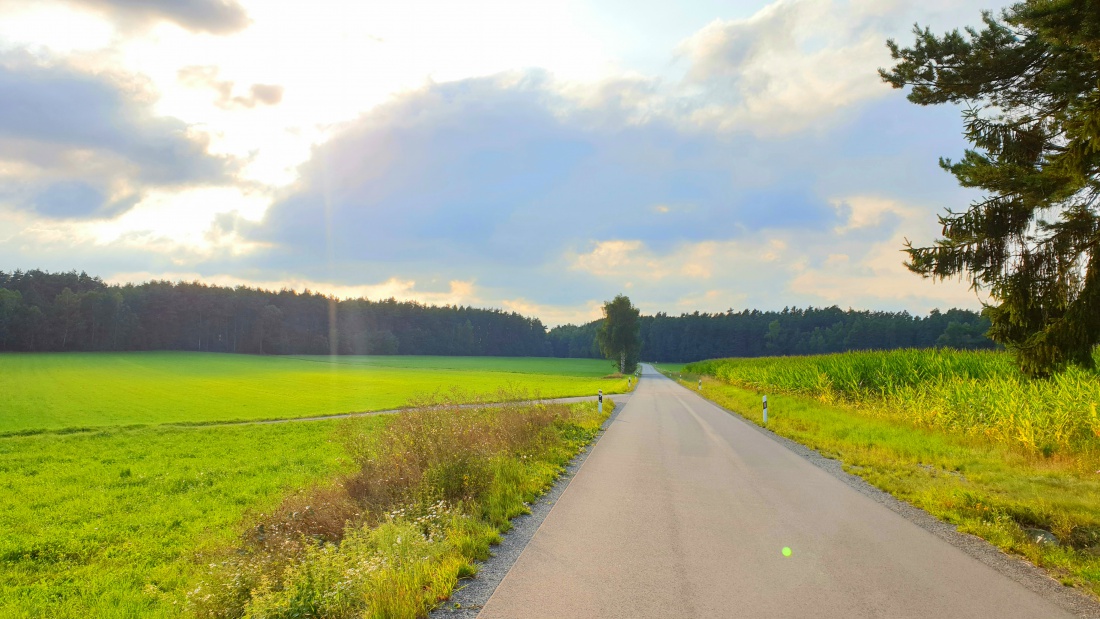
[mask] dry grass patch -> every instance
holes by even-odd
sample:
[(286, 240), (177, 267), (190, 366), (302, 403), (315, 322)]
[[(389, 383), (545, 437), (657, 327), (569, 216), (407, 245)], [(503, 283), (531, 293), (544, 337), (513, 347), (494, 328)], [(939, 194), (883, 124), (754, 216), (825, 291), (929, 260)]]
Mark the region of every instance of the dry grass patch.
[(494, 399), (518, 402), (470, 407), (457, 404), (471, 399), (459, 393), (417, 402), (421, 409), (396, 416), (383, 431), (360, 432), (359, 420), (347, 420), (342, 429), (343, 442), (357, 466), (353, 473), (288, 497), (275, 511), (250, 518), (237, 546), (215, 558), (207, 581), (190, 595), (191, 608), (200, 616), (265, 618), (288, 617), (420, 617), (449, 596), (458, 579), (476, 573), (473, 562), (489, 557), (489, 548), (509, 526), (509, 519), (528, 511), (526, 505), (547, 489), (573, 455), (595, 435), (605, 416), (597, 415), (594, 404), (521, 404), (527, 394), (497, 394)]

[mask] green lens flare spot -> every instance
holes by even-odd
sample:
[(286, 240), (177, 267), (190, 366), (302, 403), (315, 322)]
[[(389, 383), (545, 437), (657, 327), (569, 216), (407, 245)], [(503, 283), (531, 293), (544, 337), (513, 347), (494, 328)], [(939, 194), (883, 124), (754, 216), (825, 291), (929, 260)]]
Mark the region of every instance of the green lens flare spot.
[(791, 548), (787, 547), (783, 547), (781, 552), (784, 557), (790, 557), (792, 554)]

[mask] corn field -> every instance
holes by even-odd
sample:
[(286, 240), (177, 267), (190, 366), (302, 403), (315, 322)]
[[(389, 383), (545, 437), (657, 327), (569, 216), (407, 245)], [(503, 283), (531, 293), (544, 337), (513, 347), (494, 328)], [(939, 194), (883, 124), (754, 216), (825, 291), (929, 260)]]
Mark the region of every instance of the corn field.
[(1057, 452), (1086, 453), (1100, 452), (1100, 420), (1097, 409), (1100, 402), (1100, 373), (1072, 368), (1049, 379), (1029, 379), (1018, 373), (1011, 355), (1004, 352), (938, 349), (885, 351), (881, 352), (857, 352), (815, 356), (724, 359), (697, 362), (684, 367), (687, 372), (708, 375), (732, 385), (769, 393), (794, 394), (813, 397), (825, 403), (851, 406), (872, 414), (900, 418), (925, 427), (973, 436), (983, 436), (1049, 456)]

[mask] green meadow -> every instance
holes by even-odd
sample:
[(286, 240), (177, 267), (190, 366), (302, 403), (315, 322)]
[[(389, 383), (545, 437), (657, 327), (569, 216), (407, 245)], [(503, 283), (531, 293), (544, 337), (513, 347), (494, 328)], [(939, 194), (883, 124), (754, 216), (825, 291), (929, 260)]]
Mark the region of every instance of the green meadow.
[[(201, 572), (203, 554), (234, 542), (244, 514), (276, 505), (287, 492), (340, 472), (349, 466), (340, 444), (331, 438), (339, 420), (269, 425), (111, 429), (71, 434), (46, 434), (0, 437), (0, 617), (151, 617), (176, 615), (185, 600), (186, 589)], [(387, 416), (358, 419), (369, 428), (384, 426)]]
[(37, 353), (0, 355), (0, 434), (108, 426), (237, 421), (288, 418), (389, 409), (404, 406), (415, 396), (458, 388), (470, 396), (491, 398), (502, 386), (542, 397), (559, 397), (626, 392), (626, 379), (602, 379), (612, 371), (609, 361), (578, 359), (465, 357), (347, 357), (307, 356), (293, 357), (174, 352), (133, 353)]
[(394, 416), (272, 424), (221, 425), (216, 422), (286, 418), (395, 408), (457, 388), (460, 400), (537, 396), (560, 397), (626, 391), (626, 379), (604, 378), (612, 369), (606, 361), (523, 358), (368, 357), (270, 357), (217, 354), (158, 352), (152, 353), (0, 354), (0, 617), (173, 617), (187, 614), (188, 595), (209, 571), (209, 563), (240, 541), (243, 528), (303, 489), (321, 487), (357, 468), (345, 445), (347, 427), (364, 437), (377, 434), (394, 423)]

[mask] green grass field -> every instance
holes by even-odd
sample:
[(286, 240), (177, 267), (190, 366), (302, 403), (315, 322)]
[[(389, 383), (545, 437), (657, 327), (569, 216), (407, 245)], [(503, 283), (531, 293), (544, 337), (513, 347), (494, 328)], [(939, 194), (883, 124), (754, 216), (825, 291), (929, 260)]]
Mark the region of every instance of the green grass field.
[(240, 528), (262, 511), (274, 509), (293, 491), (322, 484), (354, 467), (336, 430), (350, 423), (369, 435), (393, 423), (390, 416), (280, 424), (200, 425), (223, 421), (287, 418), (399, 407), (420, 396), (460, 387), (466, 397), (492, 397), (505, 387), (516, 393), (552, 397), (624, 392), (626, 379), (605, 379), (612, 367), (604, 361), (522, 358), (368, 357), (278, 357), (161, 352), (156, 353), (0, 354), (0, 617), (176, 617), (184, 611), (188, 593), (208, 570), (207, 559), (240, 541)]
[(599, 388), (606, 393), (626, 392), (626, 379), (602, 379), (612, 371), (609, 361), (573, 359), (462, 357), (287, 357), (171, 352), (0, 354), (0, 434), (32, 431), (141, 424), (190, 423), (286, 418), (388, 409), (406, 405), (411, 397), (456, 387), (471, 395), (490, 396), (506, 385), (539, 397), (594, 395)]
[[(243, 514), (272, 507), (289, 490), (332, 475), (349, 466), (340, 444), (330, 439), (339, 420), (271, 425), (118, 429), (64, 435), (52, 434), (0, 437), (0, 617), (143, 617), (174, 616), (185, 599), (185, 589), (203, 569), (200, 554), (234, 542)], [(388, 418), (371, 416), (357, 421), (381, 427)]]

